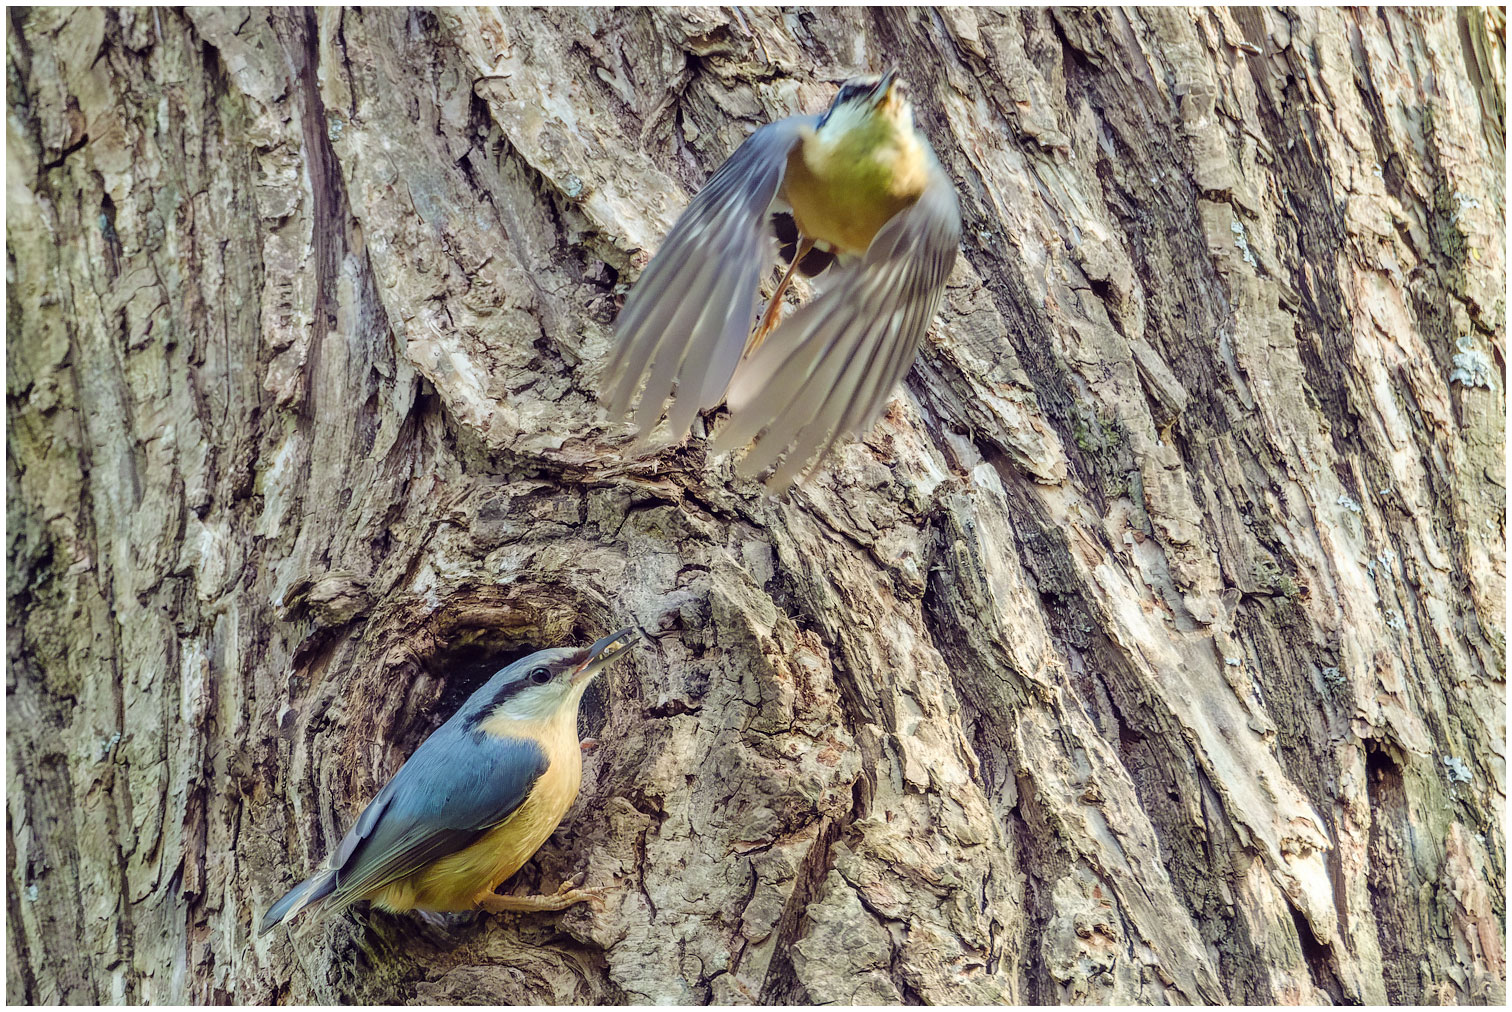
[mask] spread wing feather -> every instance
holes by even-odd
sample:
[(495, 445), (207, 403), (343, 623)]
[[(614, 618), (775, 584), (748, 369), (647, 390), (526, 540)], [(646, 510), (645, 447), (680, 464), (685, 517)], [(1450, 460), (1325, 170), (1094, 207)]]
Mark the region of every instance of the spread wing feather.
[(813, 468), (838, 438), (871, 425), (908, 367), (938, 307), (960, 241), (960, 210), (953, 187), (936, 164), (933, 178), (921, 198), (883, 226), (860, 261), (842, 269), (833, 287), (793, 314), (762, 346), (737, 368), (726, 395), (732, 418), (716, 438), (714, 448), (718, 453), (758, 440), (737, 467), (742, 474), (758, 473), (787, 456), (767, 485), (779, 490)]
[(816, 117), (788, 118), (760, 128), (731, 155), (693, 199), (629, 295), (615, 326), (618, 345), (601, 378), (601, 393), (614, 415), (628, 413), (641, 389), (636, 421), (644, 441), (670, 399), (669, 431), (674, 439), (684, 433), (698, 410), (718, 405), (741, 357), (754, 320), (758, 286), (771, 261), (766, 217), (779, 191), (788, 155), (804, 126), (813, 127)]

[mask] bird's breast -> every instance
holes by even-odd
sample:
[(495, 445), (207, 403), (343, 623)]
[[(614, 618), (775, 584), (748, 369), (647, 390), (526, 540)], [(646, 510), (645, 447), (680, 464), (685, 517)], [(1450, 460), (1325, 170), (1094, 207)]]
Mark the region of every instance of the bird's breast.
[(379, 905), (394, 912), (415, 909), (438, 911), (460, 911), (474, 908), (479, 894), (492, 891), (522, 866), (552, 834), (576, 798), (581, 782), (582, 763), (574, 710), (570, 718), (527, 728), (517, 722), (494, 719), (482, 724), (483, 731), (502, 737), (528, 737), (540, 743), (550, 760), (546, 770), (536, 779), (524, 801), (505, 819), (467, 847), (446, 856), (381, 889), (372, 899)]
[(894, 216), (917, 200), (927, 179), (926, 163), (911, 138), (887, 138), (878, 143), (858, 143), (851, 137), (832, 141), (815, 132), (806, 133), (788, 155), (782, 194), (793, 210), (794, 220), (804, 234), (827, 243), (841, 253), (860, 254), (868, 248), (878, 231)]

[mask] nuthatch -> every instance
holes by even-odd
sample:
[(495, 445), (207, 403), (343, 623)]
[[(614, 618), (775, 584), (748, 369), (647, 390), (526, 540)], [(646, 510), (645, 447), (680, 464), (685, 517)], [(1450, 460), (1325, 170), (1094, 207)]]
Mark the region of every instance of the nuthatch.
[[(758, 440), (738, 466), (742, 474), (756, 474), (787, 455), (767, 486), (778, 491), (813, 468), (840, 437), (869, 427), (910, 365), (938, 307), (959, 244), (961, 225), (957, 195), (928, 142), (914, 127), (911, 107), (892, 73), (847, 81), (823, 117), (798, 116), (765, 125), (743, 143), (694, 198), (628, 297), (617, 322), (617, 348), (604, 374), (604, 398), (615, 415), (627, 412), (645, 378), (635, 419), (645, 438), (666, 408), (671, 439), (685, 433), (698, 411), (727, 400), (731, 417), (713, 445), (720, 453)], [(792, 261), (753, 336), (752, 327), (758, 283), (769, 267), (768, 215), (789, 210), (798, 230)], [(810, 270), (819, 248), (839, 256), (833, 285), (763, 341), (778, 319), (783, 293), (796, 269)]]
[(581, 753), (577, 730), (578, 705), (591, 679), (638, 636), (634, 629), (624, 629), (583, 649), (559, 648), (539, 651), (500, 670), (467, 700), (461, 709), (423, 743), (363, 811), (323, 869), (287, 893), (263, 917), (259, 935), (317, 902), (334, 911), (366, 898), (387, 911), (460, 911), (480, 908), (491, 912), (557, 910), (592, 897), (565, 884), (554, 896), (501, 896), (493, 890), (527, 861), (554, 830), (576, 797), (581, 781)]

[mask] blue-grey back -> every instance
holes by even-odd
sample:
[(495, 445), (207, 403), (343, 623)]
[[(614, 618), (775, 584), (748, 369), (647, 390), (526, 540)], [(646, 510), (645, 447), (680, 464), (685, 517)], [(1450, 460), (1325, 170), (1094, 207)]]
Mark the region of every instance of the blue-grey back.
[(344, 904), (446, 855), (461, 850), (511, 814), (528, 797), (530, 790), (550, 763), (542, 747), (532, 740), (494, 737), (476, 727), (490, 710), (491, 701), (510, 679), (503, 677), (518, 665), (502, 671), (471, 696), (456, 714), (426, 739), (362, 813), (339, 847), (334, 863), (336, 870), (335, 901)]

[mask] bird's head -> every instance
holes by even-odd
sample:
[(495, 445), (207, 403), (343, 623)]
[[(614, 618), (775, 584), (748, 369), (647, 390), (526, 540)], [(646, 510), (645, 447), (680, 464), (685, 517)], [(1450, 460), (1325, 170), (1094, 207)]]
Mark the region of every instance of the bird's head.
[(906, 96), (904, 84), (898, 79), (895, 69), (880, 75), (868, 75), (851, 78), (843, 84), (820, 121), (818, 129), (824, 131), (837, 129), (847, 131), (875, 121), (876, 117), (885, 117), (896, 128), (912, 128), (911, 106)]
[(567, 707), (574, 713), (589, 683), (609, 662), (627, 652), (626, 648), (639, 637), (635, 628), (627, 628), (600, 639), (587, 648), (555, 648), (539, 651), (515, 662), (498, 672), (474, 697), (480, 706), (474, 720), (494, 713), (516, 721), (548, 721)]

